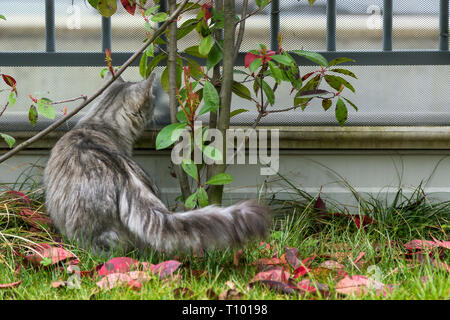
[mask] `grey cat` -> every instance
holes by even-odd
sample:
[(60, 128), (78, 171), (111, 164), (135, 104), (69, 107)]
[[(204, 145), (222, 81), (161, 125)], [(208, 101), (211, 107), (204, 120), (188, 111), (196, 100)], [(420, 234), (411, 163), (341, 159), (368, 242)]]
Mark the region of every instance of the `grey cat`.
[(147, 123), (151, 119), (155, 108), (152, 87), (155, 77), (153, 73), (148, 79), (134, 83), (125, 81), (120, 77), (99, 97), (97, 102), (72, 130), (67, 133), (55, 144), (44, 172), (44, 180), (46, 196), (46, 207), (55, 225), (61, 233), (95, 252), (102, 253), (118, 249), (128, 251), (136, 248), (140, 250), (153, 249), (166, 252), (194, 250), (201, 250), (211, 247), (217, 248), (232, 245), (241, 245), (253, 237), (264, 237), (270, 222), (270, 215), (268, 210), (253, 200), (244, 201), (226, 208), (212, 206), (181, 213), (171, 213), (157, 196), (158, 191), (148, 174), (132, 159), (132, 148)]

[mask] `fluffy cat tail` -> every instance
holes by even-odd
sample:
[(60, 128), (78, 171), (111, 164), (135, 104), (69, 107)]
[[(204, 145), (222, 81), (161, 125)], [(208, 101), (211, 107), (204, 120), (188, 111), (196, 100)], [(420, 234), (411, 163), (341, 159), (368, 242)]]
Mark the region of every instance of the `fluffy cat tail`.
[(201, 250), (209, 248), (219, 248), (242, 245), (249, 240), (253, 238), (263, 238), (266, 236), (271, 223), (270, 211), (265, 207), (261, 205), (255, 200), (246, 200), (231, 206), (223, 208), (215, 206), (211, 206), (181, 213), (167, 214), (163, 214), (159, 217), (161, 222), (159, 230), (159, 238), (151, 245), (156, 249), (168, 252), (180, 250), (182, 251), (197, 250)]

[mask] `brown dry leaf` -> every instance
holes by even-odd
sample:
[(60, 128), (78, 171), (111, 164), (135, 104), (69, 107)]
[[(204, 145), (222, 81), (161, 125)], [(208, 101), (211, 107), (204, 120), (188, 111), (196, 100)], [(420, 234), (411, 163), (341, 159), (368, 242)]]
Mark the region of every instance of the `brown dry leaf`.
[(232, 289), (228, 289), (224, 291), (219, 295), (219, 300), (239, 300), (243, 298), (243, 294), (240, 292), (236, 290)]
[(191, 297), (194, 295), (194, 292), (191, 290), (187, 288), (183, 287), (179, 287), (175, 289), (174, 288), (173, 293), (175, 298), (177, 299)]
[(233, 265), (237, 267), (239, 264), (239, 262), (243, 254), (243, 250), (239, 250), (234, 254), (233, 261)]
[(62, 280), (57, 280), (59, 281), (55, 281), (51, 283), (51, 286), (54, 288), (58, 288), (65, 287), (67, 286), (67, 282)]
[(345, 269), (345, 266), (340, 263), (337, 262), (333, 260), (327, 260), (323, 262), (319, 265), (319, 267), (326, 268), (331, 270), (340, 269)]
[(24, 281), (22, 280), (20, 280), (15, 282), (4, 284), (0, 284), (0, 289), (16, 288), (17, 287)]

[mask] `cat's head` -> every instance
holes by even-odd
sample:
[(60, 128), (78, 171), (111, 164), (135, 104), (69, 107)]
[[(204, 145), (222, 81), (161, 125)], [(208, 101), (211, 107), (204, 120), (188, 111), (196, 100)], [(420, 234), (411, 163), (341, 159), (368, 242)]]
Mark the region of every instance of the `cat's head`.
[[(102, 93), (86, 115), (79, 121), (78, 125), (83, 126), (95, 124), (96, 126), (103, 125), (110, 127), (119, 133), (124, 138), (136, 140), (144, 128), (148, 121), (152, 119), (155, 106), (155, 99), (152, 89), (156, 74), (152, 73), (148, 78), (138, 82), (128, 82), (119, 77)], [(112, 76), (109, 71), (105, 77), (105, 82), (111, 81)]]

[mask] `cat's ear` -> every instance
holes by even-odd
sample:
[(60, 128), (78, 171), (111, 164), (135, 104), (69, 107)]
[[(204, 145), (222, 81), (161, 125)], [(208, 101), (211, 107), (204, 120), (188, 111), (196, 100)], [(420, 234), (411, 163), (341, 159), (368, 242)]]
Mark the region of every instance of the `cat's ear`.
[[(113, 75), (112, 75), (111, 71), (108, 71), (104, 78), (104, 81), (107, 82), (112, 79)], [(125, 81), (123, 79), (120, 75), (116, 80), (116, 81), (123, 82)]]
[(155, 73), (151, 73), (148, 78), (138, 83), (140, 90), (144, 90), (144, 92), (147, 92), (152, 93), (152, 89), (154, 81), (156, 77), (156, 75)]

